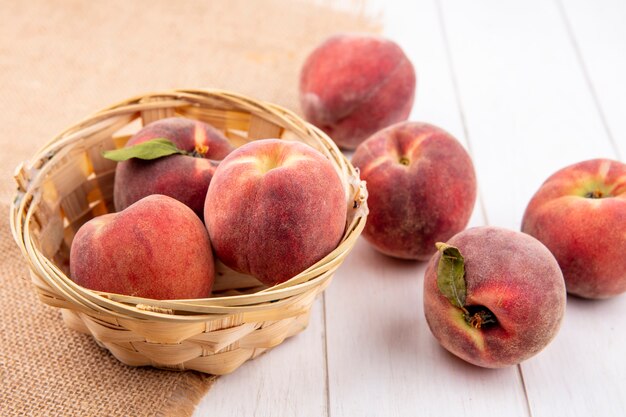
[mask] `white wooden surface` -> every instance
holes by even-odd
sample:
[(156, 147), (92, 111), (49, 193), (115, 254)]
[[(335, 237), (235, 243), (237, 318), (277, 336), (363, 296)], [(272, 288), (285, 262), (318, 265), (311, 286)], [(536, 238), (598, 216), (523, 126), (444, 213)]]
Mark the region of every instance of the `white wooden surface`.
[[(468, 365), (442, 350), (431, 335), (422, 314), (422, 283), (425, 264), (395, 260), (378, 254), (361, 239), (325, 294), (315, 305), (308, 330), (217, 381), (196, 410), (196, 416), (451, 416), (626, 416), (626, 294), (608, 301), (587, 301), (569, 297), (565, 321), (555, 340), (544, 351), (519, 366), (500, 370), (487, 370)], [(492, 224), (519, 230), (522, 214), (532, 194), (551, 173), (571, 163), (596, 157), (626, 159), (626, 2), (622, 0), (473, 0), (414, 0), (410, 2), (371, 0), (372, 10), (383, 10), (386, 36), (399, 42), (418, 70), (418, 93), (411, 119), (437, 124), (454, 134), (470, 151), (478, 174), (480, 195), (470, 225)]]

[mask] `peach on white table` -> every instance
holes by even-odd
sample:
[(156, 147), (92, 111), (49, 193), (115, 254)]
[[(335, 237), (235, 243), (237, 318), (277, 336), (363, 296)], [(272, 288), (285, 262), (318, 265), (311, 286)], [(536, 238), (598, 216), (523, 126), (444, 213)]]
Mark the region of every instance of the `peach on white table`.
[[(517, 367), (488, 371), (462, 362), (443, 350), (431, 335), (422, 314), (422, 280), (425, 264), (399, 261), (379, 255), (361, 239), (313, 310), (310, 325), (304, 332), (225, 377), (220, 378), (199, 405), (195, 415), (321, 416), (486, 415), (527, 416), (626, 416), (626, 358), (626, 294), (608, 301), (592, 302), (569, 297), (564, 323), (555, 340), (540, 354)], [(371, 9), (384, 11), (385, 35), (399, 42), (418, 70), (418, 92), (411, 119), (431, 122), (446, 129), (466, 145), (473, 158), (477, 171), (480, 197), (469, 225), (488, 224), (518, 229), (525, 206), (546, 177), (561, 167), (581, 160), (602, 157), (624, 160), (626, 149), (626, 41), (626, 3), (615, 0), (597, 0), (507, 1), (417, 0), (411, 2), (372, 0)]]

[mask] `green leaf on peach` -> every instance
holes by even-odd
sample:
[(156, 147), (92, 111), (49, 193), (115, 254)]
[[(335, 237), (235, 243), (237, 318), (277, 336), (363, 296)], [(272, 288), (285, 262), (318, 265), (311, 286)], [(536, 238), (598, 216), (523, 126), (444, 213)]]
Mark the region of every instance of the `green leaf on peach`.
[(171, 155), (178, 154), (189, 154), (185, 151), (180, 149), (172, 142), (165, 138), (157, 138), (135, 145), (115, 150), (105, 151), (103, 152), (103, 156), (108, 159), (118, 162), (125, 161), (134, 158), (145, 160), (152, 160)]
[(458, 248), (444, 243), (438, 242), (436, 245), (441, 255), (438, 265), (437, 274), (437, 284), (439, 289), (445, 297), (449, 300), (451, 304), (465, 311), (466, 291), (466, 287), (464, 263), (464, 259)]

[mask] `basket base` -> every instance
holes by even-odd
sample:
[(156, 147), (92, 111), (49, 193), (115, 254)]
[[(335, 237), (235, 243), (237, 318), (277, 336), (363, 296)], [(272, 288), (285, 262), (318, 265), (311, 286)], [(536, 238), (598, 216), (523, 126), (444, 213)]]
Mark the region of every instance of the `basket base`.
[(224, 375), (232, 372), (248, 360), (253, 359), (281, 343), (286, 339), (299, 333), (308, 326), (310, 310), (303, 314), (282, 320), (254, 325), (244, 324), (227, 329), (216, 330), (220, 332), (226, 330), (235, 331), (244, 326), (251, 327), (251, 331), (243, 337), (217, 350), (214, 343), (202, 341), (209, 332), (205, 332), (178, 343), (161, 343), (149, 342), (131, 330), (118, 326), (104, 324), (101, 320), (72, 310), (62, 309), (62, 317), (67, 327), (76, 331), (91, 335), (97, 344), (107, 350), (119, 361), (129, 366), (151, 366), (161, 369), (179, 371), (192, 370), (215, 375)]

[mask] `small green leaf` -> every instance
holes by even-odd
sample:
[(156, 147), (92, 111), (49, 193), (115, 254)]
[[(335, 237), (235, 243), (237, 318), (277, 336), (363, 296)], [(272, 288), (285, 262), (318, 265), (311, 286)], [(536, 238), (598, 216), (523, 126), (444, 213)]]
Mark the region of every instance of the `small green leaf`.
[(441, 254), (437, 271), (437, 284), (439, 289), (443, 294), (449, 300), (451, 304), (465, 311), (466, 291), (466, 287), (464, 263), (464, 259), (458, 248), (439, 242), (436, 245)]
[(188, 154), (187, 152), (180, 149), (172, 142), (165, 138), (157, 138), (135, 145), (115, 150), (105, 151), (103, 152), (103, 156), (108, 159), (119, 162), (134, 158), (145, 160), (151, 160), (175, 154)]

